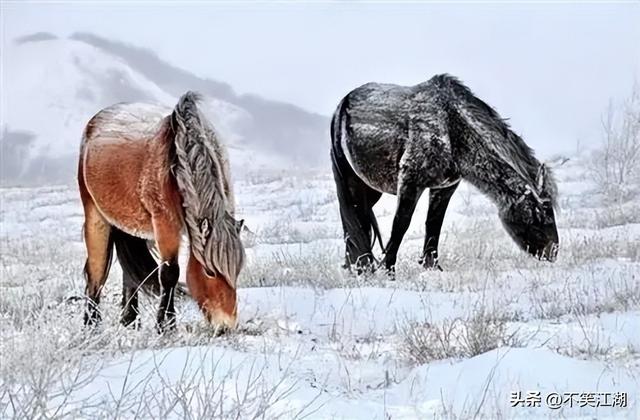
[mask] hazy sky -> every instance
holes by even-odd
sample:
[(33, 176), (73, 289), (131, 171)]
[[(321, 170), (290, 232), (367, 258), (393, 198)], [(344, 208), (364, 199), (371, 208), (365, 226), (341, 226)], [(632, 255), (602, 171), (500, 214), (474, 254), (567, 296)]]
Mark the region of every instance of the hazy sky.
[(630, 90), (635, 76), (640, 82), (640, 2), (573, 4), (530, 3), (510, 4), (488, 3), (378, 3), (362, 2), (266, 3), (140, 2), (58, 3), (3, 3), (2, 29), (5, 43), (18, 36), (44, 30), (65, 36), (76, 31), (86, 31), (155, 50), (163, 59), (200, 75), (227, 82), (239, 92), (257, 93), (268, 98), (284, 100), (329, 116), (341, 98), (351, 89), (368, 81), (413, 84), (426, 80), (436, 73), (447, 72), (460, 77), (480, 97), (495, 107), (531, 145), (548, 153), (575, 149), (576, 141), (593, 142), (598, 135), (600, 117), (610, 98), (623, 98)]

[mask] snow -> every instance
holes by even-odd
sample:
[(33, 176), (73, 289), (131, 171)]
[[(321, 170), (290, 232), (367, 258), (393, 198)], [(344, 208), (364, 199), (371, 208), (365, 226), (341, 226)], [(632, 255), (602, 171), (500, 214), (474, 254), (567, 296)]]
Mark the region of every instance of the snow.
[[(193, 301), (178, 301), (179, 327), (175, 333), (158, 337), (153, 325), (156, 301), (141, 299), (141, 330), (125, 330), (118, 326), (120, 268), (115, 264), (102, 297), (103, 327), (95, 333), (84, 333), (81, 324), (83, 284), (81, 272), (84, 250), (80, 233), (82, 213), (75, 187), (7, 188), (0, 190), (2, 260), (0, 398), (0, 417), (16, 412), (7, 399), (10, 394), (16, 407), (27, 398), (34, 372), (57, 372), (53, 377), (66, 378), (82, 366), (83, 376), (63, 405), (59, 382), (52, 381), (42, 400), (51, 413), (57, 409), (67, 417), (117, 416), (196, 417), (343, 418), (521, 418), (525, 417), (606, 418), (638, 418), (640, 413), (640, 296), (639, 259), (640, 219), (619, 219), (618, 209), (604, 207), (592, 198), (590, 210), (603, 215), (595, 225), (582, 204), (594, 186), (584, 179), (585, 167), (579, 157), (557, 170), (563, 207), (558, 219), (561, 247), (558, 261), (552, 265), (529, 258), (508, 239), (490, 202), (465, 183), (454, 196), (445, 220), (441, 245), (443, 272), (425, 272), (416, 261), (422, 245), (426, 200), (421, 200), (400, 252), (396, 282), (380, 274), (367, 278), (351, 277), (341, 270), (343, 246), (332, 177), (327, 173), (295, 173), (283, 171), (261, 178), (236, 180), (238, 215), (255, 234), (255, 244), (247, 249), (248, 263), (239, 280), (239, 330), (226, 336), (213, 337)], [(413, 324), (442, 331), (452, 327), (447, 357), (419, 361), (408, 354), (407, 333)], [(544, 398), (550, 393), (627, 392), (629, 407), (547, 407)], [(384, 197), (376, 208), (384, 238), (388, 235), (395, 205), (394, 197)], [(511, 407), (511, 394), (517, 392), (541, 391), (541, 407)], [(469, 339), (490, 339), (497, 334), (491, 346), (469, 353)], [(501, 326), (485, 331), (486, 323)], [(620, 211), (639, 204), (633, 201)]]
[[(419, 367), (409, 373), (405, 379), (384, 389), (375, 389), (376, 385), (385, 384), (385, 378), (376, 365), (369, 363), (349, 368), (354, 376), (371, 384), (358, 389), (358, 382), (353, 383), (351, 395), (333, 395), (318, 399), (319, 410), (310, 417), (317, 418), (418, 418), (444, 415), (447, 411), (473, 413), (474, 405), (485, 397), (497, 412), (524, 417), (539, 414), (541, 409), (532, 408), (509, 411), (509, 401), (501, 401), (499, 390), (525, 391), (538, 389), (544, 395), (553, 392), (582, 392), (585, 384), (592, 384), (590, 391), (599, 392), (618, 391), (633, 394), (637, 387), (624, 371), (608, 369), (604, 364), (575, 360), (541, 349), (500, 348), (463, 361), (443, 361)], [(243, 383), (250, 374), (248, 369), (263, 369), (275, 378), (279, 377), (278, 366), (287, 365), (292, 360), (274, 355), (259, 356), (256, 364), (247, 363), (246, 356), (239, 352), (213, 348), (196, 347), (167, 350), (155, 352), (141, 351), (132, 359), (125, 359), (102, 370), (97, 378), (80, 392), (88, 397), (109, 387), (115, 390), (123, 389), (123, 371), (130, 370), (136, 373), (127, 378), (133, 383), (142, 381), (147, 371), (156, 369), (159, 375), (173, 382), (182, 377), (190, 377), (199, 371), (213, 372), (213, 380), (224, 381), (231, 370), (235, 379)], [(300, 411), (318, 392), (311, 386), (300, 386), (287, 400), (287, 411)], [(302, 375), (319, 362), (312, 350), (308, 355), (295, 360), (283, 387), (295, 384), (295, 374)], [(562, 411), (565, 416), (589, 416), (594, 414), (594, 409), (576, 407)], [(341, 362), (336, 357), (322, 357), (322, 363), (328, 372), (339, 371)], [(615, 409), (600, 408), (597, 412), (599, 416), (616, 416)], [(442, 407), (442, 400), (453, 402), (449, 407)], [(157, 382), (148, 386), (167, 386)], [(345, 380), (337, 374), (335, 381)], [(488, 377), (492, 382), (487, 390)]]

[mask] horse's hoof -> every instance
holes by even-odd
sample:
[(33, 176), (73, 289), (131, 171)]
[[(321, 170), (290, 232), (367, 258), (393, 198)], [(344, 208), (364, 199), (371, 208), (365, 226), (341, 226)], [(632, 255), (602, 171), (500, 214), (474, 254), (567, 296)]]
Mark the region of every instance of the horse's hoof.
[(432, 271), (444, 271), (438, 263), (438, 259), (435, 253), (431, 253), (426, 255), (418, 262), (427, 270)]
[(166, 333), (172, 332), (176, 330), (176, 323), (175, 319), (171, 319), (163, 322), (157, 322), (156, 327), (158, 334), (162, 335)]
[(226, 325), (218, 325), (220, 326), (215, 326), (213, 332), (214, 337), (218, 337), (230, 335), (232, 333), (233, 329)]
[(364, 266), (361, 266), (357, 268), (356, 272), (358, 276), (368, 276), (372, 275), (375, 271), (375, 266), (372, 264)]
[(373, 274), (376, 270), (376, 265), (372, 262), (370, 263), (358, 263), (350, 265), (346, 263), (342, 265), (342, 268), (347, 271), (350, 275), (363, 276), (368, 276)]
[(124, 327), (135, 330), (139, 330), (141, 326), (141, 323), (139, 319), (132, 319), (123, 318), (120, 322)]
[(172, 334), (176, 329), (174, 324), (174, 326), (166, 325), (165, 326), (157, 325), (156, 328), (158, 335)]
[(385, 273), (389, 281), (394, 281), (396, 280), (396, 275), (395, 266), (396, 265), (392, 266), (385, 267)]
[(85, 312), (84, 317), (84, 326), (88, 328), (93, 328), (97, 326), (101, 321), (101, 316), (99, 312), (98, 311), (94, 311), (90, 313)]

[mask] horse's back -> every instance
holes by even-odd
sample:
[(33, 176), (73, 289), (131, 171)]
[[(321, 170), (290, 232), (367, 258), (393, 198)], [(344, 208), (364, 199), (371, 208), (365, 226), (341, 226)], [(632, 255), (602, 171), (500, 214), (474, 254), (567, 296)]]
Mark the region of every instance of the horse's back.
[(110, 224), (117, 226), (131, 234), (142, 237), (151, 237), (153, 231), (149, 214), (141, 201), (139, 187), (145, 164), (155, 153), (153, 140), (159, 130), (164, 117), (171, 113), (170, 109), (154, 105), (130, 103), (113, 105), (98, 112), (88, 123), (83, 136), (78, 177), (81, 182), (81, 189), (85, 188), (100, 211)]
[(413, 95), (413, 87), (408, 87), (390, 84), (368, 83), (352, 91), (347, 95), (348, 101), (348, 110), (350, 118), (350, 126), (353, 130), (366, 132), (370, 130), (382, 131), (381, 135), (394, 135), (405, 123), (406, 117), (411, 107), (411, 99)]
[(160, 105), (141, 103), (119, 103), (114, 105), (104, 108), (91, 118), (85, 130), (85, 134), (83, 140), (85, 142), (105, 141), (107, 139), (119, 138), (131, 141), (147, 139), (151, 137), (155, 134), (162, 119), (171, 113), (171, 109)]
[(389, 84), (369, 83), (353, 90), (344, 98), (347, 130), (339, 141), (355, 172), (372, 187), (382, 192), (395, 193), (397, 188), (398, 174), (403, 161), (412, 160), (416, 170), (424, 172), (424, 182), (427, 187), (437, 186), (442, 182), (437, 175), (429, 174), (429, 167), (436, 156), (418, 157), (433, 146), (433, 135), (444, 121), (443, 114), (444, 110), (437, 86), (428, 82), (413, 86), (404, 86)]

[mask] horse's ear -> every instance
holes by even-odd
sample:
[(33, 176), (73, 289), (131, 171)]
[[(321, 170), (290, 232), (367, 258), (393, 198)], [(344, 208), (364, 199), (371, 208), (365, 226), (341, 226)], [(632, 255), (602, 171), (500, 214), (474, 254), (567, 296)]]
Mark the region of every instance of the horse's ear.
[(536, 182), (537, 190), (538, 192), (542, 192), (544, 188), (545, 183), (545, 179), (547, 175), (547, 170), (545, 164), (541, 164), (541, 165), (538, 171)]
[(240, 234), (244, 225), (245, 220), (243, 219), (242, 219), (238, 221), (237, 220), (235, 224), (237, 233)]
[(210, 230), (209, 222), (207, 218), (203, 218), (200, 224), (200, 229), (202, 234), (205, 238), (209, 236)]
[(545, 165), (547, 169), (551, 169), (554, 170), (559, 167), (563, 166), (563, 165), (571, 160), (571, 159), (565, 156), (561, 155), (558, 156), (544, 162), (544, 166)]

